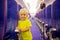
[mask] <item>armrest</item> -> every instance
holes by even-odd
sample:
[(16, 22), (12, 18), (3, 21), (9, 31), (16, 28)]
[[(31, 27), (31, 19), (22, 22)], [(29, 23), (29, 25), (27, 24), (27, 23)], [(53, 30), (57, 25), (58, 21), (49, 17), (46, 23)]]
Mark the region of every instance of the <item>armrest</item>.
[(52, 28), (48, 31), (51, 32), (56, 31), (56, 28)]
[(21, 32), (19, 30), (15, 29), (15, 32), (17, 33)]
[(41, 23), (44, 25), (44, 22)]
[(47, 30), (48, 24), (44, 24), (44, 34), (45, 38), (48, 38), (48, 36), (46, 32)]
[(45, 24), (44, 27), (47, 27), (48, 25), (49, 24)]
[(49, 36), (50, 40), (53, 40), (52, 33), (54, 31), (56, 31), (56, 28), (50, 28), (49, 32)]

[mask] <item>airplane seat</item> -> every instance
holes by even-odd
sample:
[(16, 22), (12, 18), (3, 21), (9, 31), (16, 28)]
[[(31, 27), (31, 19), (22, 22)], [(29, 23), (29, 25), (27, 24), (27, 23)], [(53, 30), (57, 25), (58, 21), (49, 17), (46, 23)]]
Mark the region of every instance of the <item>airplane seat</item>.
[(41, 22), (41, 23), (44, 27), (45, 22)]
[(52, 38), (56, 38), (56, 37), (60, 38), (60, 31), (58, 30), (54, 31), (53, 30), (52, 37)]
[(5, 40), (16, 40), (17, 38), (16, 33), (14, 32), (10, 32), (10, 31), (6, 33), (5, 32), (4, 39)]
[(52, 37), (55, 38), (57, 37), (60, 38), (60, 32), (59, 31), (60, 29), (57, 28), (59, 28), (58, 24), (58, 20), (60, 20), (60, 13), (59, 15), (60, 11), (59, 12), (60, 8), (60, 3), (59, 5), (60, 1), (58, 0), (56, 0), (53, 4), (53, 11), (54, 15), (53, 16), (54, 20), (56, 20), (56, 25), (55, 25), (57, 30), (55, 31), (53, 31)]
[(60, 11), (59, 12), (60, 8), (60, 1), (58, 0), (56, 0), (53, 4), (53, 10), (52, 8), (53, 12), (53, 17), (55, 20), (59, 20), (60, 18), (60, 13), (59, 15)]

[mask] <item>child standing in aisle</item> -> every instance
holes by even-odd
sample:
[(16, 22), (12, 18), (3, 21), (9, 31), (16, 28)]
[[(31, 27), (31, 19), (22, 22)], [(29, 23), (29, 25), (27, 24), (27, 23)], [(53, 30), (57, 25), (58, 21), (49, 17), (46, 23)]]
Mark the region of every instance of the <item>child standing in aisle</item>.
[(32, 35), (30, 31), (32, 25), (29, 19), (28, 18), (28, 10), (26, 8), (22, 8), (19, 12), (20, 20), (18, 22), (18, 26), (15, 28), (20, 31), (20, 40), (32, 40)]

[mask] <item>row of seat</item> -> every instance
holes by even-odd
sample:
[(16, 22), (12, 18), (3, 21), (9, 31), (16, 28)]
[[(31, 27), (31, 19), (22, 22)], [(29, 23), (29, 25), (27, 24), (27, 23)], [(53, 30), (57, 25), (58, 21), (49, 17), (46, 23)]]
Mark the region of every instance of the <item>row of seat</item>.
[[(5, 13), (6, 15), (6, 20), (4, 30), (4, 38), (3, 36), (4, 40), (18, 40), (18, 37), (16, 31), (15, 33), (15, 29), (17, 25), (17, 21), (19, 20), (18, 15), (18, 10), (17, 6), (20, 6), (16, 4), (18, 3), (15, 2), (15, 0), (7, 0), (7, 13)], [(18, 9), (21, 9), (21, 5), (20, 8)]]
[[(59, 34), (60, 33), (59, 30), (60, 30), (59, 24), (60, 25), (60, 21), (59, 20), (60, 20), (60, 14), (59, 13), (60, 13), (59, 9), (60, 10), (59, 6), (60, 7), (59, 0), (57, 0), (53, 4), (46, 7), (44, 9), (42, 9), (43, 10), (36, 14), (36, 18), (38, 18), (40, 20), (40, 24), (42, 24), (44, 29), (43, 29), (46, 34), (48, 33), (50, 34), (49, 40), (51, 40), (55, 38), (56, 39), (57, 37), (60, 38), (60, 34)], [(50, 32), (50, 33), (49, 32)], [(51, 34), (52, 33), (52, 34)], [(57, 34), (58, 34), (58, 35)]]

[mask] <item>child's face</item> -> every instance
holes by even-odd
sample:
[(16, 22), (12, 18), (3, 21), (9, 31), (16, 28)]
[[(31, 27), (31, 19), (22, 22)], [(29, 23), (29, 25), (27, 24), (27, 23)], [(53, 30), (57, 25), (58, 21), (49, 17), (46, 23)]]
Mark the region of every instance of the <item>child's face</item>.
[(28, 16), (28, 13), (24, 12), (20, 13), (20, 19), (22, 20), (26, 20)]

